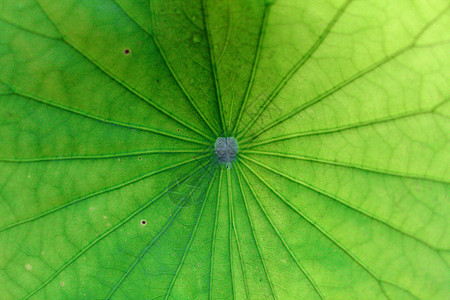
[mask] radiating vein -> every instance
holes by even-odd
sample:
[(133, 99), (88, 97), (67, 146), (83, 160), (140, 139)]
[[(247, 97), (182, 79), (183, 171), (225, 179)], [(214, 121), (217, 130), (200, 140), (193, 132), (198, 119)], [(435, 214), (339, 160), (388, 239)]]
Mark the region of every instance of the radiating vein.
[(355, 206), (348, 202), (312, 185), (301, 180), (295, 178), (285, 173), (278, 170), (272, 168), (267, 165), (260, 162), (242, 153), (243, 158), (252, 162), (277, 175), (287, 179), (293, 182), (301, 185), (334, 201), (360, 214), (385, 226), (394, 231), (410, 238), (434, 251), (444, 250), (435, 247), (409, 233), (392, 224), (387, 221), (380, 218), (362, 209)]
[(75, 50), (93, 65), (111, 79), (116, 82), (122, 86), (155, 109), (173, 120), (203, 137), (208, 141), (212, 141), (212, 137), (190, 124), (189, 124), (165, 109), (149, 98), (145, 96), (132, 86), (119, 78), (102, 65), (92, 57), (87, 54), (80, 49), (63, 34), (61, 29), (53, 19), (40, 2), (40, 0), (35, 0), (41, 9), (62, 37), (62, 41), (64, 42)]
[(430, 181), (438, 183), (450, 184), (450, 182), (445, 181), (435, 178), (425, 177), (420, 175), (403, 173), (389, 170), (375, 169), (377, 168), (370, 167), (332, 160), (327, 160), (325, 159), (312, 157), (293, 154), (274, 152), (269, 151), (251, 150), (240, 150), (240, 154), (252, 154), (274, 156), (282, 158), (292, 159), (311, 162), (330, 165), (339, 167), (348, 168), (379, 174), (411, 179), (422, 180)]
[(217, 65), (219, 65), (225, 54), (228, 46), (229, 44), (231, 33), (231, 11), (230, 7), (231, 5), (230, 0), (224, 0), (226, 1), (227, 9), (227, 29), (224, 46), (217, 60)]
[[(245, 172), (241, 171), (242, 175), (258, 205), (262, 211), (266, 218), (269, 223), (275, 232), (292, 259), (293, 259), (297, 266), (304, 275), (314, 290), (321, 299), (325, 299), (325, 298), (319, 287), (311, 276), (306, 270), (291, 249), (273, 222), (263, 205), (262, 205), (260, 200), (252, 185), (248, 179)], [(243, 160), (239, 161), (245, 164), (244, 165), (248, 168), (248, 166)]]
[[(267, 144), (271, 144), (277, 142), (301, 137), (310, 136), (315, 136), (345, 131), (369, 126), (373, 126), (399, 120), (417, 116), (427, 114), (431, 114), (440, 115), (436, 113), (437, 108), (443, 105), (449, 101), (449, 99), (446, 99), (429, 109), (425, 110), (416, 110), (414, 111), (401, 113), (396, 115), (390, 116), (354, 123), (332, 128), (328, 128), (297, 133), (290, 134), (264, 140), (256, 142), (251, 141), (259, 135), (259, 134), (240, 141), (240, 149), (248, 149)], [(273, 127), (287, 120), (282, 121), (281, 122), (276, 121), (276, 125), (272, 126)], [(266, 132), (268, 130), (271, 128), (267, 128)], [(262, 134), (263, 132), (259, 133)]]
[[(232, 252), (233, 246), (232, 238), (233, 234), (233, 207), (231, 179), (230, 169), (228, 167), (227, 169), (227, 174), (226, 172), (227, 182), (228, 211), (229, 223), (229, 255), (230, 265), (231, 283), (233, 298), (235, 299), (236, 297), (235, 280), (233, 268), (233, 250)], [(245, 277), (245, 273), (243, 273), (244, 280), (244, 284), (246, 287)]]
[[(288, 207), (319, 232), (331, 242), (336, 246), (342, 250), (348, 257), (356, 263), (372, 277), (377, 283), (380, 287), (381, 290), (384, 294), (384, 290), (381, 288), (382, 282), (388, 282), (383, 279), (367, 266), (360, 258), (356, 256), (348, 249), (335, 238), (321, 227), (320, 225), (312, 220), (303, 213), (289, 201), (283, 196), (272, 186), (265, 180), (252, 168), (244, 161), (240, 161), (271, 191)], [(408, 290), (396, 284), (395, 285), (402, 289)], [(389, 297), (385, 294), (388, 299)], [(332, 199), (337, 199), (329, 197)], [(389, 282), (391, 284), (394, 283)]]
[(127, 269), (108, 294), (105, 299), (111, 299), (111, 298), (124, 281), (129, 275), (150, 249), (159, 239), (173, 223), (175, 219), (181, 211), (183, 207), (181, 204), (170, 216), (164, 225), (151, 240), (142, 250), (132, 263), (131, 263)]
[(277, 298), (274, 292), (273, 285), (272, 281), (271, 281), (269, 273), (266, 266), (265, 259), (262, 254), (259, 243), (256, 236), (255, 227), (253, 223), (253, 220), (250, 215), (248, 209), (246, 196), (243, 190), (243, 187), (241, 178), (242, 170), (239, 165), (240, 164), (236, 164), (237, 168), (237, 176), (238, 182), (243, 200), (246, 215), (248, 220), (250, 224), (250, 231), (258, 253), (258, 255), (263, 267), (265, 275), (268, 281), (270, 290), (272, 295), (273, 299), (277, 299)]
[(57, 276), (63, 271), (70, 265), (96, 244), (103, 239), (123, 225), (138, 214), (151, 205), (163, 196), (167, 192), (167, 188), (146, 204), (131, 214), (126, 218), (122, 220), (111, 228), (95, 239), (91, 242), (79, 252), (65, 263), (40, 285), (26, 296), (25, 299), (28, 299), (44, 288), (46, 286)]
[(211, 33), (209, 26), (209, 22), (207, 9), (206, 0), (201, 0), (203, 20), (208, 44), (210, 60), (212, 71), (212, 75), (214, 79), (215, 87), (215, 91), (217, 99), (218, 107), (223, 134), (226, 136), (227, 134), (226, 121), (224, 115), (224, 109), (221, 94), (220, 86), (217, 71), (217, 65), (215, 59), (214, 53), (214, 49), (212, 44), (212, 40)]
[[(409, 291), (395, 284), (388, 281), (383, 281), (384, 284), (390, 285), (395, 287), (405, 292), (414, 299), (420, 300), (420, 298), (419, 298), (413, 294)], [(382, 289), (384, 294), (385, 294), (388, 299), (390, 299), (390, 297), (388, 297), (386, 292), (383, 286), (383, 284), (380, 285)]]
[(331, 31), (345, 11), (349, 5), (353, 0), (347, 0), (339, 9), (338, 11), (327, 25), (321, 34), (314, 43), (303, 56), (289, 71), (277, 85), (273, 91), (265, 101), (256, 114), (247, 125), (242, 132), (238, 133), (238, 138), (246, 135), (246, 134), (262, 114), (278, 95), (280, 92), (296, 73), (312, 56), (328, 36)]
[(215, 259), (215, 244), (217, 232), (218, 217), (220, 205), (220, 194), (222, 186), (223, 168), (220, 168), (219, 175), (219, 181), (218, 188), (216, 205), (214, 221), (214, 226), (212, 240), (211, 247), (211, 251), (210, 272), (210, 277), (208, 293), (209, 292), (208, 298), (211, 300), (213, 299), (212, 296), (213, 279), (213, 271)]
[[(301, 112), (331, 96), (340, 90), (346, 87), (361, 78), (391, 61), (415, 47), (418, 40), (424, 34), (428, 28), (444, 15), (448, 8), (447, 8), (440, 13), (430, 22), (423, 27), (413, 39), (412, 42), (391, 54), (386, 56), (375, 63), (358, 72), (321, 94), (290, 112), (273, 121), (256, 132), (240, 140), (242, 144), (252, 140), (272, 128), (279, 125), (292, 118)], [(250, 128), (252, 126), (247, 126), (247, 130), (237, 136), (239, 137), (246, 133)], [(257, 118), (254, 118), (250, 125), (253, 125)]]
[(53, 40), (62, 41), (62, 39), (63, 38), (59, 37), (48, 35), (47, 34), (35, 31), (33, 29), (27, 28), (21, 25), (9, 20), (2, 17), (0, 17), (0, 21), (10, 25), (11, 26), (15, 27), (21, 30), (29, 33), (35, 35), (41, 36), (41, 37)]
[(107, 154), (91, 155), (58, 156), (43, 157), (29, 158), (16, 158), (0, 157), (0, 162), (9, 163), (36, 163), (43, 162), (62, 161), (85, 160), (94, 160), (107, 159), (129, 157), (142, 156), (152, 154), (173, 154), (196, 153), (205, 153), (211, 151), (208, 149), (194, 149), (190, 150), (166, 149), (157, 149), (155, 150), (148, 150), (129, 152)]
[[(66, 262), (59, 268), (49, 277), (36, 288), (27, 295), (24, 299), (28, 299), (44, 288), (46, 286), (62, 272), (80, 257), (99, 242), (105, 238), (110, 234), (122, 226), (130, 220), (149, 207), (164, 196), (171, 189), (178, 184), (178, 182), (174, 182), (163, 190), (157, 195), (150, 200), (125, 218), (99, 236), (91, 242), (75, 255)], [(202, 168), (206, 163), (194, 169), (191, 173), (184, 176), (183, 180), (196, 172)]]
[(166, 294), (165, 299), (169, 299), (172, 290), (177, 279), (184, 264), (186, 258), (197, 232), (198, 226), (200, 223), (200, 221), (204, 214), (204, 209), (206, 205), (212, 185), (216, 176), (216, 172), (214, 172), (214, 175), (210, 182), (211, 182), (208, 187), (204, 200), (202, 201), (202, 205), (198, 215), (197, 216), (195, 226), (192, 233), (188, 243), (184, 251), (183, 256), (173, 277), (170, 284)]
[[(227, 10), (227, 29), (224, 46), (217, 60), (216, 59), (216, 64), (218, 67), (220, 63), (223, 58), (230, 43), (231, 30), (232, 26), (231, 21), (232, 20), (231, 15), (231, 5), (230, 0), (226, 0)], [(233, 106), (234, 102), (234, 94), (231, 98), (229, 102), (230, 104), (228, 109), (229, 109), (228, 121), (227, 128), (231, 128)], [(233, 77), (228, 83), (230, 87), (233, 83), (234, 79)]]
[(245, 110), (247, 105), (248, 99), (254, 83), (256, 73), (260, 58), (261, 54), (262, 46), (264, 39), (269, 16), (270, 9), (270, 5), (265, 5), (263, 15), (262, 21), (257, 43), (257, 47), (252, 67), (252, 69), (248, 84), (245, 91), (244, 98), (239, 109), (239, 113), (234, 126), (232, 130), (231, 136), (234, 136), (239, 128), (240, 123)]
[[(201, 110), (199, 108), (193, 98), (188, 92), (177, 75), (164, 52), (162, 47), (159, 42), (158, 37), (150, 32), (144, 28), (130, 17), (133, 21), (149, 35), (153, 40), (165, 64), (169, 70), (171, 75), (177, 83), (177, 84), (183, 92), (193, 108), (194, 108), (203, 121), (213, 133), (216, 136), (218, 136), (218, 132), (212, 125)], [(154, 14), (153, 1), (149, 1), (150, 10), (152, 17), (152, 25), (154, 30), (156, 29), (155, 18)]]
[[(139, 125), (124, 123), (112, 120), (106, 119), (81, 111), (58, 104), (41, 98), (18, 91), (14, 91), (14, 94), (21, 97), (55, 108), (84, 117), (98, 121), (105, 124), (114, 125), (125, 128), (129, 129), (133, 129), (146, 132), (150, 132), (156, 134), (176, 139), (203, 145), (210, 145), (210, 142), (195, 139), (181, 136), (166, 132), (161, 130)], [(13, 89), (13, 88), (0, 80), (0, 83), (6, 84), (9, 88)]]
[[(143, 258), (150, 249), (159, 239), (173, 223), (176, 218), (184, 207), (186, 203), (195, 191), (195, 186), (189, 192), (187, 196), (183, 198), (182, 202), (177, 204), (178, 208), (173, 212), (171, 213), (169, 218), (162, 228), (158, 232), (151, 240), (141, 251), (135, 259), (129, 266), (126, 271), (116, 283), (106, 298), (106, 299), (110, 299), (124, 281)], [(165, 299), (167, 299), (169, 295), (172, 288), (173, 280), (166, 295)], [(193, 232), (195, 231), (199, 222), (198, 220), (198, 216)], [(192, 240), (193, 233), (190, 239), (189, 238), (188, 247)], [(200, 212), (202, 211), (206, 200), (204, 200)], [(183, 262), (185, 254), (188, 250), (185, 250), (182, 260)], [(197, 186), (201, 183), (199, 179)], [(177, 273), (179, 269), (178, 266)]]
[(200, 160), (209, 156), (210, 155), (204, 155), (198, 157), (194, 159), (194, 158), (156, 170), (126, 181), (95, 192), (89, 194), (78, 198), (56, 207), (46, 211), (36, 216), (28, 218), (0, 228), (0, 233), (21, 225), (40, 219), (51, 214), (75, 204), (91, 198), (117, 190), (124, 187), (138, 182), (160, 173), (170, 170), (174, 169), (183, 165), (196, 161)]

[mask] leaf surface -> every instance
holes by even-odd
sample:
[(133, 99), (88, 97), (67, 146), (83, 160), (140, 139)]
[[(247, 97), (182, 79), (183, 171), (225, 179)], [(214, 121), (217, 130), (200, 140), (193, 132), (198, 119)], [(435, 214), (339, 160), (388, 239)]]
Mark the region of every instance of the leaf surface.
[[(447, 1), (251, 0), (152, 0), (3, 0), (0, 4), (0, 294), (1, 299), (110, 299), (445, 299), (450, 294), (449, 225), (450, 141), (449, 102), (449, 11)], [(218, 137), (236, 137), (239, 148), (235, 161), (224, 163), (216, 158), (215, 143)]]

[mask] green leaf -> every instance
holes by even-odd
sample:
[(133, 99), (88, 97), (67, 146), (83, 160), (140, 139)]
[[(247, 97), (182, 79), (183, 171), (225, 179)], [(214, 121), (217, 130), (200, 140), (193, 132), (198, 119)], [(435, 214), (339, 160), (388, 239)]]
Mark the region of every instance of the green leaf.
[(450, 86), (450, 23), (448, 2), (443, 0), (265, 0), (13, 0), (0, 1), (0, 299), (70, 299), (208, 299), (446, 299), (450, 294), (449, 184), (450, 180)]

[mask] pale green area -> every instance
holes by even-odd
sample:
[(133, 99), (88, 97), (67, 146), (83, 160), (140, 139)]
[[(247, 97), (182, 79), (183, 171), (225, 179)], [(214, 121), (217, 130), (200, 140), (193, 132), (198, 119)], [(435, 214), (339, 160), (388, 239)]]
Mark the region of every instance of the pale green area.
[[(450, 104), (450, 17), (447, 0), (151, 0), (0, 0), (0, 299), (234, 299), (448, 299), (450, 295), (450, 188)], [(218, 137), (236, 137), (240, 149), (231, 169), (215, 160), (214, 143)]]

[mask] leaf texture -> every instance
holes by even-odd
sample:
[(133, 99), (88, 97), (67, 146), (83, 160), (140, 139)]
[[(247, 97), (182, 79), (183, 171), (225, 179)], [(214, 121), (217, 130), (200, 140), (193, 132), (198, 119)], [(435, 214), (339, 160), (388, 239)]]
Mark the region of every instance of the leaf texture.
[[(449, 8), (446, 0), (383, 0), (151, 0), (1, 0), (0, 11), (0, 299), (446, 299), (450, 294), (449, 184), (450, 180)], [(238, 152), (234, 161), (226, 164), (216, 157), (215, 140), (226, 137), (237, 138)]]

